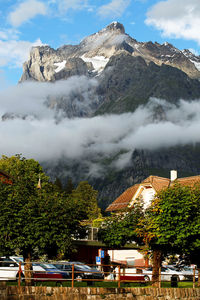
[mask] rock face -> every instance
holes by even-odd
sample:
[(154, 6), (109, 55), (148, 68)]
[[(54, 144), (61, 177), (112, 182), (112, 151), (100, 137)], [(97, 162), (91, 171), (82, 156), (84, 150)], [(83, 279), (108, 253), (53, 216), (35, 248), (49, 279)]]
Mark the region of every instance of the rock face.
[[(200, 57), (193, 54), (188, 50), (181, 51), (168, 43), (163, 44), (148, 42), (139, 42), (126, 34), (123, 25), (117, 22), (113, 22), (105, 28), (87, 37), (79, 45), (65, 45), (55, 50), (48, 46), (34, 47), (31, 51), (29, 60), (24, 63), (22, 76), (20, 82), (31, 80), (42, 82), (53, 82), (69, 78), (73, 76), (82, 76), (89, 80), (94, 80), (96, 84), (92, 84), (87, 94), (87, 107), (81, 108), (80, 104), (84, 99), (84, 92), (80, 89), (70, 95), (48, 99), (48, 105), (63, 111), (65, 117), (71, 118), (76, 117), (89, 117), (100, 114), (131, 112), (135, 111), (141, 104), (145, 105), (151, 97), (161, 98), (176, 105), (179, 99), (191, 100), (200, 98)], [(101, 178), (94, 178), (88, 175), (88, 167), (86, 162), (69, 162), (60, 157), (54, 167), (46, 162), (42, 163), (52, 178), (60, 177), (64, 182), (69, 175), (75, 183), (87, 179), (99, 192), (99, 199), (101, 207), (105, 207), (127, 188), (133, 184), (139, 182), (149, 175), (169, 176), (170, 169), (178, 169), (180, 176), (200, 174), (200, 147), (198, 146), (180, 147), (150, 151), (134, 151), (129, 166), (120, 171), (112, 170), (108, 163)], [(165, 120), (165, 114), (161, 107), (156, 107), (154, 116), (156, 120)], [(5, 116), (7, 118), (12, 116)]]
[[(55, 50), (48, 46), (34, 47), (31, 52), (29, 60), (25, 62), (23, 67), (24, 71), (20, 81), (33, 80), (41, 82), (53, 82), (66, 79), (72, 76), (85, 76), (88, 78), (94, 78), (97, 82), (97, 89), (92, 90), (96, 100), (89, 99), (91, 102), (90, 109), (83, 112), (73, 108), (73, 99), (66, 99), (65, 97), (53, 99), (53, 104), (57, 103), (58, 108), (63, 110), (66, 117), (87, 116), (108, 113), (121, 113), (129, 111), (133, 111), (141, 104), (145, 104), (150, 97), (158, 97), (175, 103), (179, 98), (189, 100), (198, 98), (200, 93), (200, 57), (194, 55), (188, 50), (181, 51), (167, 43), (162, 45), (150, 42), (144, 43), (138, 42), (125, 33), (123, 25), (117, 22), (113, 22), (105, 28), (94, 34), (87, 37), (78, 45), (65, 45)], [(77, 95), (80, 100), (82, 95)]]
[(87, 37), (78, 45), (65, 45), (55, 50), (48, 46), (39, 46), (32, 49), (29, 60), (24, 63), (22, 76), (20, 82), (27, 80), (48, 81), (53, 81), (61, 79), (65, 79), (73, 75), (82, 75), (95, 76), (99, 70), (97, 64), (101, 65), (101, 72), (103, 70), (109, 60), (113, 55), (117, 55), (120, 51), (124, 51), (134, 57), (142, 57), (148, 65), (151, 61), (160, 66), (163, 64), (171, 66), (179, 69), (186, 73), (190, 78), (200, 78), (200, 57), (197, 57), (188, 50), (182, 51), (167, 43), (162, 44), (149, 42), (144, 43), (138, 42), (125, 33), (123, 25), (117, 22), (113, 22), (105, 28), (94, 34)]

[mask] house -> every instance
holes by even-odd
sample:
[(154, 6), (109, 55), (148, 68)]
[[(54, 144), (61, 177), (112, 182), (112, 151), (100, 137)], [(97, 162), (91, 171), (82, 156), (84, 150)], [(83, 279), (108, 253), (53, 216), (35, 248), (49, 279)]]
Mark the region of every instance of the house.
[[(151, 201), (156, 193), (175, 184), (176, 182), (182, 185), (187, 186), (193, 186), (196, 184), (200, 184), (200, 176), (195, 176), (180, 178), (177, 177), (177, 171), (173, 170), (170, 173), (170, 178), (166, 178), (152, 175), (148, 177), (143, 181), (139, 184), (136, 184), (126, 190), (112, 203), (107, 207), (106, 212), (113, 212), (117, 213), (133, 206), (136, 200), (142, 198), (144, 202), (144, 208), (148, 207), (151, 203)], [(140, 266), (144, 266), (148, 265), (148, 261), (144, 259), (143, 255), (139, 251), (131, 249), (129, 253), (122, 250), (109, 250), (109, 254), (112, 262), (123, 262), (128, 265), (131, 261), (135, 265)]]
[(106, 212), (117, 212), (132, 207), (138, 198), (142, 198), (144, 202), (144, 208), (149, 206), (156, 193), (162, 190), (171, 186), (176, 182), (182, 185), (187, 186), (193, 186), (196, 184), (200, 183), (200, 175), (188, 177), (180, 178), (177, 177), (177, 171), (173, 169), (170, 173), (170, 178), (166, 178), (152, 175), (148, 177), (143, 181), (139, 184), (136, 184), (129, 188), (125, 191), (112, 203), (107, 207)]
[(7, 174), (4, 172), (0, 170), (0, 182), (7, 184), (12, 184), (13, 183), (11, 177)]

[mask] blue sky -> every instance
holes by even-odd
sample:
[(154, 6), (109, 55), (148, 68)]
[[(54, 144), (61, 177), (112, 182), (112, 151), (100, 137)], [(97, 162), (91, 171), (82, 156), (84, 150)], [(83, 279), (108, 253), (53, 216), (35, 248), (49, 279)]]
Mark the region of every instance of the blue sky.
[(22, 73), (22, 63), (27, 59), (30, 48), (34, 45), (38, 45), (47, 44), (54, 48), (57, 48), (64, 44), (77, 44), (85, 37), (100, 30), (113, 21), (118, 21), (123, 24), (127, 33), (138, 41), (150, 41), (162, 43), (166, 41), (171, 43), (179, 49), (192, 49), (196, 54), (200, 54), (200, 36), (199, 32), (200, 24), (200, 4), (199, 0), (166, 0), (164, 1), (156, 0), (52, 0), (0, 0), (0, 89), (6, 88), (17, 83)]

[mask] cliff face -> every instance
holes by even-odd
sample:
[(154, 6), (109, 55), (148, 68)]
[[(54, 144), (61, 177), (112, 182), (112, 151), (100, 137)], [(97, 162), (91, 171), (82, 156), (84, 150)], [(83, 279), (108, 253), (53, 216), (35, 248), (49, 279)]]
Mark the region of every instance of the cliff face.
[[(85, 101), (84, 91), (80, 89), (69, 95), (58, 97), (49, 97), (47, 102), (50, 107), (55, 107), (63, 112), (64, 118), (89, 117), (113, 113), (118, 114), (126, 112), (133, 112), (141, 105), (146, 105), (150, 98), (160, 98), (176, 106), (181, 98), (187, 101), (200, 98), (200, 57), (193, 54), (188, 50), (182, 51), (167, 43), (161, 44), (149, 42), (145, 43), (137, 41), (125, 33), (123, 25), (114, 21), (105, 28), (87, 37), (79, 45), (65, 45), (55, 50), (48, 46), (34, 47), (31, 52), (29, 60), (24, 63), (22, 76), (20, 82), (28, 81), (49, 82), (54, 83), (59, 80), (65, 80), (71, 77), (84, 78), (93, 82), (87, 90), (87, 105), (79, 105)], [(87, 179), (99, 192), (99, 203), (104, 208), (129, 186), (142, 180), (149, 175), (169, 176), (170, 169), (177, 169), (180, 176), (200, 174), (200, 165), (199, 161), (200, 147), (196, 146), (178, 146), (174, 148), (160, 148), (154, 151), (134, 150), (128, 166), (119, 171), (113, 168), (114, 157), (103, 159), (99, 157), (89, 157), (84, 161), (70, 161), (62, 157), (58, 158), (56, 163), (43, 162), (44, 166), (52, 178), (60, 177), (64, 183), (69, 175), (75, 183)], [(101, 163), (104, 170), (99, 177), (92, 176), (88, 170), (88, 161)], [(154, 107), (154, 122), (167, 120), (164, 109), (159, 104)]]
[(191, 53), (189, 50), (182, 51), (167, 43), (161, 45), (157, 43), (147, 42), (146, 43), (138, 42), (125, 33), (125, 29), (121, 23), (113, 22), (105, 28), (94, 34), (87, 37), (78, 45), (65, 45), (55, 50), (48, 46), (34, 47), (31, 52), (29, 60), (24, 63), (22, 76), (20, 82), (27, 80), (48, 81), (53, 81), (61, 79), (65, 79), (73, 75), (80, 75), (95, 76), (102, 71), (103, 71), (110, 58), (118, 54), (122, 51), (134, 57), (142, 57), (148, 65), (151, 61), (160, 66), (163, 64), (177, 68), (184, 72), (191, 78), (200, 78), (200, 72), (199, 68), (200, 58)]

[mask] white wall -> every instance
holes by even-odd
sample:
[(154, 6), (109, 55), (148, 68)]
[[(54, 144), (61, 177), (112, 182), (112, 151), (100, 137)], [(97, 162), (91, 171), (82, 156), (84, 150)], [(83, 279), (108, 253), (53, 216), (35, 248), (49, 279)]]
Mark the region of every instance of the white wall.
[(143, 196), (144, 204), (144, 209), (146, 209), (151, 203), (152, 199), (153, 199), (155, 194), (155, 190), (152, 188), (147, 188), (149, 189), (144, 189), (141, 194), (142, 198)]
[(108, 250), (108, 253), (110, 257), (111, 261), (134, 261), (136, 259), (142, 259), (143, 257), (143, 255), (139, 252), (136, 250)]

